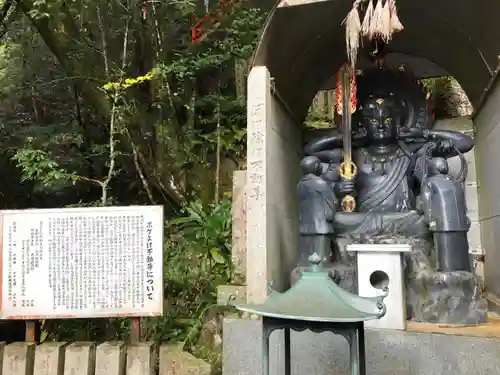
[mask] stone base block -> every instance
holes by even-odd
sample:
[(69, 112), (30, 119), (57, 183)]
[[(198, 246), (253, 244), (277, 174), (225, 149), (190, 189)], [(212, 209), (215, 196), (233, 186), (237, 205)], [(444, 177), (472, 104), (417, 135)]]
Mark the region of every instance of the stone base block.
[(126, 370), (126, 374), (155, 375), (156, 356), (154, 344), (151, 342), (145, 342), (143, 343), (139, 343), (129, 344), (127, 347)]
[(123, 342), (105, 342), (96, 347), (95, 375), (125, 375), (125, 365), (126, 367), (125, 359), (126, 357), (125, 346)]
[(39, 375), (64, 375), (64, 367), (65, 351), (67, 343), (63, 342), (48, 342), (37, 346), (35, 350), (34, 370), (34, 374)]
[(3, 363), (1, 363), (0, 374), (5, 375), (20, 375), (33, 374), (34, 368), (34, 358), (36, 343), (20, 342), (18, 343), (13, 343), (4, 347), (3, 354)]
[(92, 342), (75, 342), (66, 347), (64, 370), (64, 374), (83, 375), (94, 374), (96, 362), (96, 345)]
[[(459, 336), (401, 331), (377, 330), (366, 330), (365, 338), (367, 375), (500, 375), (500, 358), (498, 351), (500, 340)], [(291, 332), (291, 353), (292, 375), (348, 375), (348, 347), (344, 338), (327, 333), (317, 334), (309, 332)], [(224, 323), (224, 332), (223, 375), (261, 375), (262, 353), (262, 322), (257, 320), (226, 319)], [(284, 375), (283, 336), (279, 331), (271, 335), (270, 374), (277, 375)]]

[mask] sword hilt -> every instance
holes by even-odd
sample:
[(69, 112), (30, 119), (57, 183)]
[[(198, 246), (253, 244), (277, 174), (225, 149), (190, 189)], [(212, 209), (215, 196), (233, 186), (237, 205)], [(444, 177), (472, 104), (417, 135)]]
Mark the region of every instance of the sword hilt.
[(347, 213), (354, 212), (354, 211), (356, 208), (356, 203), (355, 198), (351, 195), (347, 195), (343, 197), (341, 201), (341, 205), (342, 211)]
[(357, 173), (357, 167), (355, 163), (351, 161), (345, 161), (340, 164), (339, 174), (342, 179), (347, 181), (348, 180), (353, 180)]
[[(354, 162), (350, 161), (345, 161), (340, 164), (339, 173), (341, 179), (345, 181), (349, 181), (353, 180), (357, 173), (357, 167)], [(341, 207), (344, 212), (353, 212), (356, 208), (356, 203), (355, 198), (351, 195), (347, 195), (342, 198), (341, 203)]]

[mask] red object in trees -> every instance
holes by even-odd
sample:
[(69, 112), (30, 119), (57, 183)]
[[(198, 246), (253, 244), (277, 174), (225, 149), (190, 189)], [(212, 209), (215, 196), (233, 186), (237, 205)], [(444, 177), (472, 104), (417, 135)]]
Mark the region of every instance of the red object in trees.
[(196, 42), (200, 40), (207, 30), (207, 29), (202, 28), (203, 25), (208, 22), (212, 19), (210, 13), (206, 13), (203, 17), (196, 22), (191, 28), (191, 37), (193, 42)]
[(217, 27), (222, 18), (225, 14), (225, 10), (226, 10), (232, 5), (237, 5), (238, 0), (232, 0), (226, 1), (222, 0), (217, 7), (211, 10), (198, 20), (191, 28), (191, 34), (192, 42), (199, 42)]

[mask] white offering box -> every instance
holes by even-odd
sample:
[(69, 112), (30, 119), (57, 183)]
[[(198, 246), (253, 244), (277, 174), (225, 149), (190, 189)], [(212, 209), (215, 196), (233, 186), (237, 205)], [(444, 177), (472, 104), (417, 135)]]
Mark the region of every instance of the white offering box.
[(404, 244), (354, 244), (348, 246), (346, 250), (357, 253), (358, 294), (363, 297), (372, 297), (383, 294), (382, 288), (387, 285), (389, 289), (389, 293), (384, 301), (387, 307), (387, 313), (381, 319), (364, 322), (366, 328), (402, 330), (406, 330), (406, 302), (404, 292), (403, 269), (401, 255), (402, 253), (411, 251), (411, 246)]

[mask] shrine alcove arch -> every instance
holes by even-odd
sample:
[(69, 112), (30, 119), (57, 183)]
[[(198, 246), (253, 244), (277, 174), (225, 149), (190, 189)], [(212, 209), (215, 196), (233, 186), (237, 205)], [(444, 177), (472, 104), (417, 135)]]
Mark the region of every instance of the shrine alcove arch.
[[(466, 92), (476, 109), (480, 105), (496, 73), (500, 48), (500, 23), (496, 20), (500, 12), (500, 3), (492, 0), (477, 1), (471, 0), (446, 1), (424, 0), (398, 0), (399, 17), (404, 25), (404, 31), (395, 35), (388, 48), (392, 52), (426, 59), (441, 67), (458, 80)], [(288, 5), (285, 0), (272, 11), (254, 57), (253, 66), (266, 65), (274, 79), (276, 90), (282, 100), (299, 121), (303, 119), (315, 94), (346, 60), (345, 43), (345, 33), (342, 22), (352, 6), (352, 0), (331, 0), (298, 5)]]
[[(248, 81), (247, 184), (247, 253), (266, 260), (266, 272), (255, 261), (247, 264), (247, 301), (261, 301), (265, 299), (267, 282), (272, 280), (279, 290), (284, 289), (298, 253), (298, 210), (294, 204), (304, 137), (300, 128), (316, 93), (332, 84), (332, 77), (346, 60), (345, 31), (342, 22), (352, 7), (353, 0), (281, 0), (271, 11), (254, 56)], [(497, 195), (500, 176), (497, 160), (500, 147), (500, 83), (496, 78), (499, 65), (500, 41), (500, 1), (494, 0), (396, 0), (400, 19), (405, 30), (394, 35), (387, 48), (388, 52), (434, 66), (437, 75), (452, 75), (465, 91), (475, 110), (473, 116), (476, 146), (475, 159), (478, 202), (476, 224), (480, 226), (482, 245), (486, 258), (484, 270), (486, 288), (500, 297), (500, 251), (496, 244), (500, 243), (500, 202)], [(271, 9), (270, 0), (260, 0), (265, 3)]]

